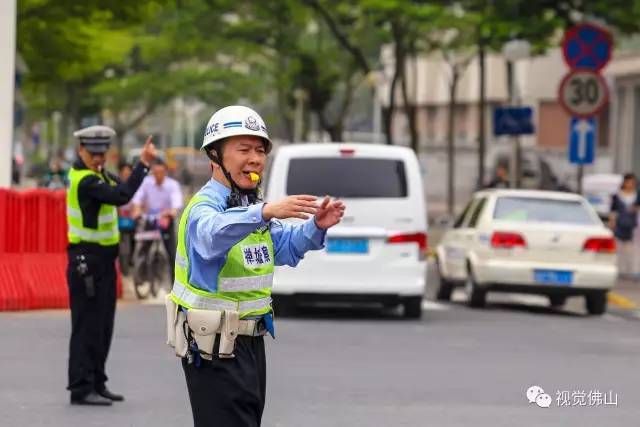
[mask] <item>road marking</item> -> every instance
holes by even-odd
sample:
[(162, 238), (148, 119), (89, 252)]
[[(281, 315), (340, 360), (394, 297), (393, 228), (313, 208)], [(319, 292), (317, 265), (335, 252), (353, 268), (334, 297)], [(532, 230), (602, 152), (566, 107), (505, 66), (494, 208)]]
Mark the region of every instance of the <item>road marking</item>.
[(432, 310), (438, 311), (451, 310), (451, 305), (436, 302), (427, 300), (423, 300), (422, 305), (422, 310), (427, 311), (434, 311)]
[(609, 313), (604, 313), (602, 316), (603, 319), (608, 321), (619, 322), (623, 322), (626, 321), (622, 318), (615, 315), (613, 315)]
[(451, 300), (455, 302), (467, 302), (468, 298), (466, 293), (464, 289), (460, 288), (457, 288), (453, 291)]
[(547, 298), (543, 296), (535, 295), (531, 295), (513, 294), (511, 295), (507, 295), (505, 299), (509, 302), (512, 302), (525, 305), (538, 306), (548, 306), (549, 302)]
[(613, 292), (609, 292), (607, 298), (609, 303), (623, 309), (634, 309), (638, 307), (634, 302), (627, 298), (617, 293)]

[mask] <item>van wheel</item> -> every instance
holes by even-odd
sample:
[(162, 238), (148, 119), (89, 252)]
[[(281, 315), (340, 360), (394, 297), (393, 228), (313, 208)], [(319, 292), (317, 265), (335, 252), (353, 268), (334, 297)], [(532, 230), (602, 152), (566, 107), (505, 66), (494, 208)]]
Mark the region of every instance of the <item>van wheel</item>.
[(274, 316), (281, 317), (285, 317), (291, 314), (292, 310), (292, 304), (289, 298), (285, 296), (276, 296), (272, 295), (272, 305)]
[(473, 308), (483, 308), (486, 304), (486, 290), (479, 287), (474, 277), (470, 267), (468, 269), (467, 280), (465, 284), (465, 288), (467, 293), (468, 299), (468, 305)]
[(549, 295), (549, 299), (551, 307), (556, 308), (561, 308), (566, 302), (567, 297), (564, 295)]
[(436, 300), (446, 301), (450, 301), (452, 296), (453, 288), (453, 284), (442, 276), (440, 269), (439, 264), (436, 264), (438, 270), (439, 284), (436, 295)]
[(594, 315), (601, 315), (605, 313), (607, 306), (607, 292), (597, 292), (585, 295), (586, 305), (587, 310), (589, 314)]
[(420, 319), (422, 315), (422, 296), (417, 296), (415, 297), (409, 297), (405, 298), (403, 303), (404, 309), (404, 317), (408, 319)]

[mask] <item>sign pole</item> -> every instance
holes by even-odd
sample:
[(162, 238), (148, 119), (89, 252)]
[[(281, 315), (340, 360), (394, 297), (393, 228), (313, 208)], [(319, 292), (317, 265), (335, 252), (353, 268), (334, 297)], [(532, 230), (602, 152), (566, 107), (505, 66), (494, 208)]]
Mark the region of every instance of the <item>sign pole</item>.
[(11, 184), (13, 149), (13, 132), (14, 114), (13, 110), (14, 96), (15, 68), (16, 34), (16, 0), (0, 1), (0, 51), (6, 52), (5, 60), (0, 65), (0, 187), (9, 187)]
[(582, 163), (578, 165), (577, 176), (577, 192), (578, 194), (582, 194), (582, 184), (584, 171), (584, 167)]
[(559, 87), (558, 94), (559, 101), (562, 106), (572, 117), (568, 151), (570, 163), (577, 164), (577, 192), (582, 194), (582, 183), (585, 165), (594, 163), (597, 138), (597, 116), (606, 105), (608, 101), (608, 86), (600, 73), (610, 60), (613, 44), (613, 36), (606, 29), (590, 23), (582, 23), (566, 30), (562, 42), (562, 49), (564, 60), (571, 70), (562, 81)]

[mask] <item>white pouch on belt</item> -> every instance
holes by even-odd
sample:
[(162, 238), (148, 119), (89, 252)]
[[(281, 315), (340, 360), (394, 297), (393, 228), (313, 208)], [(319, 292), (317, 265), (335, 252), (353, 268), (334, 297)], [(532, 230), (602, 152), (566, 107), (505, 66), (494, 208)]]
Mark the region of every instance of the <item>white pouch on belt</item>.
[(183, 358), (186, 356), (188, 349), (188, 344), (185, 327), (186, 316), (184, 311), (180, 310), (177, 313), (176, 323), (174, 328), (175, 340), (175, 352), (177, 357)]
[(239, 326), (239, 311), (234, 311), (224, 310), (224, 318), (222, 330), (220, 334), (219, 355), (220, 358), (234, 358), (235, 340), (238, 334)]
[(205, 353), (200, 355), (205, 359), (212, 360), (213, 349), (216, 333), (219, 332), (222, 321), (222, 311), (190, 309), (187, 314), (187, 321), (191, 330), (199, 350)]
[(168, 294), (165, 299), (167, 328), (167, 343), (170, 347), (175, 348), (176, 334), (176, 327), (178, 307)]

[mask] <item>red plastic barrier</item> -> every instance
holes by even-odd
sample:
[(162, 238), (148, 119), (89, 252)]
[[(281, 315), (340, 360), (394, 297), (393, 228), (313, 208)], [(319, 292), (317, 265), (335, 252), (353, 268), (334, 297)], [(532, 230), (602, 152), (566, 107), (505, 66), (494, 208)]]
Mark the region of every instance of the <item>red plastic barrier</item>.
[[(67, 257), (66, 251), (67, 245), (66, 196), (64, 190), (52, 191), (41, 189), (33, 189), (20, 192), (0, 188), (0, 311), (54, 308), (66, 308), (69, 304), (67, 278), (66, 279)], [(117, 293), (119, 299), (122, 294), (122, 279), (118, 268), (117, 281)]]

